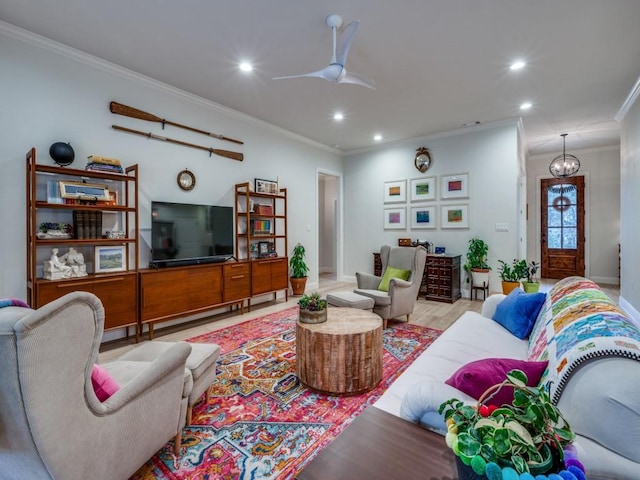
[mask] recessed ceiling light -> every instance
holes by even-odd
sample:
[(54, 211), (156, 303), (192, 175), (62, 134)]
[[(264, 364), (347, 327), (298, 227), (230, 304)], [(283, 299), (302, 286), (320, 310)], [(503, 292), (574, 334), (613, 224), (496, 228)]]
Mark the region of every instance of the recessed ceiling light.
[(334, 120), (339, 121), (343, 120), (344, 116), (342, 113), (338, 112), (334, 114)]
[(250, 63), (246, 62), (242, 62), (239, 66), (240, 70), (244, 72), (250, 72), (253, 70), (253, 66)]
[(526, 102), (520, 105), (520, 107), (521, 110), (527, 110), (531, 108), (532, 107), (532, 103), (528, 102)]
[(522, 69), (527, 64), (523, 61), (521, 60), (517, 60), (519, 61), (516, 61), (510, 65), (510, 70), (515, 71)]
[(373, 138), (376, 141), (381, 141), (382, 139), (382, 135), (380, 134), (375, 134)]

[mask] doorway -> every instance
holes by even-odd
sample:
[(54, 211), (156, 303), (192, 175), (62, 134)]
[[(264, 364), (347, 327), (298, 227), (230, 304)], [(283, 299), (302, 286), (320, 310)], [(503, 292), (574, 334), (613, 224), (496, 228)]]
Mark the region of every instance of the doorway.
[(337, 173), (318, 171), (317, 178), (318, 206), (318, 271), (321, 279), (337, 281), (340, 277), (340, 245), (339, 241), (340, 235), (340, 206), (341, 176)]
[(585, 239), (584, 176), (576, 176), (564, 179), (541, 179), (541, 274), (543, 278), (560, 279), (574, 275), (585, 276)]

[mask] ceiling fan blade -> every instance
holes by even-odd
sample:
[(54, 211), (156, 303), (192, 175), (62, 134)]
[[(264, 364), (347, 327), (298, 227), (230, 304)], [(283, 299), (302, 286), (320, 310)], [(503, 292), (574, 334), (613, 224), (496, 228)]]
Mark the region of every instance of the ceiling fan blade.
[(342, 65), (337, 65), (333, 64), (335, 65), (330, 65), (320, 70), (313, 72), (302, 74), (287, 76), (273, 77), (274, 80), (278, 79), (301, 78), (307, 77), (316, 78), (321, 78), (329, 81), (334, 82), (338, 81), (339, 76), (343, 69)]
[(347, 83), (354, 84), (367, 87), (375, 90), (375, 83), (373, 80), (361, 75), (347, 72), (341, 80), (339, 80), (339, 83)]
[(340, 36), (338, 40), (338, 45), (336, 51), (336, 62), (344, 66), (345, 65), (350, 46), (353, 39), (360, 23), (357, 19), (346, 26)]

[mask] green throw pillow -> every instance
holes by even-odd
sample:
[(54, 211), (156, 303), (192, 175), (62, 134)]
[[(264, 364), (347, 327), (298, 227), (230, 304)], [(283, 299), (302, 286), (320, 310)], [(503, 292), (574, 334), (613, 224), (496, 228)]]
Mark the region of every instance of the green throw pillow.
[(407, 280), (412, 272), (409, 270), (398, 269), (393, 267), (386, 267), (384, 274), (378, 287), (378, 290), (384, 291), (388, 292), (389, 288), (389, 283), (392, 278)]

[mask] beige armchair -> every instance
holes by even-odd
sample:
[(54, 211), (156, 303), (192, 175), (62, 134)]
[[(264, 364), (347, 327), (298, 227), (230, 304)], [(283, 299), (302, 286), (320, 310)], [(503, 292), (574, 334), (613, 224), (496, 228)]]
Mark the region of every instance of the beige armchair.
[(373, 311), (383, 319), (383, 327), (386, 328), (388, 319), (391, 319), (406, 315), (406, 321), (410, 320), (410, 315), (413, 311), (423, 276), (427, 252), (424, 247), (392, 247), (385, 245), (381, 247), (380, 254), (383, 276), (387, 266), (410, 271), (410, 275), (407, 281), (395, 278), (390, 280), (388, 292), (377, 289), (383, 277), (357, 271), (356, 275), (358, 288), (354, 290), (355, 293), (372, 298), (375, 302)]
[(144, 366), (129, 382), (120, 384), (120, 389), (104, 402), (99, 401), (92, 386), (91, 375), (103, 334), (104, 310), (98, 298), (87, 292), (73, 292), (36, 310), (16, 307), (0, 307), (0, 478), (5, 479), (127, 479), (172, 438), (179, 439), (184, 418), (181, 414), (186, 359), (191, 351), (188, 344), (178, 343), (155, 361)]

